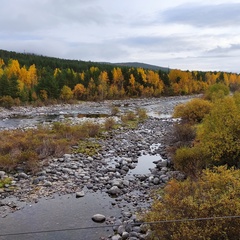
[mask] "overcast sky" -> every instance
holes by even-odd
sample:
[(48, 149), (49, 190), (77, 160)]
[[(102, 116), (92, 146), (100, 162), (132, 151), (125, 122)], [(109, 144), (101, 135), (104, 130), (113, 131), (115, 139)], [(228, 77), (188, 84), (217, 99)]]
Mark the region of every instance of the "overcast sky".
[(21, 52), (27, 52), (62, 58), (91, 61), (112, 62), (142, 62), (155, 65), (186, 70), (215, 70), (235, 72), (240, 72), (240, 0), (162, 0), (28, 0), (11, 0), (9, 1), (0, 1), (0, 49)]

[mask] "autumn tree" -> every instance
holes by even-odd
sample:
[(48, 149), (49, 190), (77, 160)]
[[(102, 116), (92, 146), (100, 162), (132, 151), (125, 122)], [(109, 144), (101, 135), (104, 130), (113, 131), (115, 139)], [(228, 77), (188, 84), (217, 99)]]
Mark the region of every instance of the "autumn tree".
[(87, 96), (89, 100), (94, 100), (96, 97), (97, 88), (93, 78), (91, 78), (88, 84), (87, 91)]
[(186, 103), (177, 105), (174, 110), (173, 117), (177, 118), (181, 118), (185, 121), (192, 123), (200, 123), (207, 114), (209, 114), (213, 104), (210, 102), (209, 101), (198, 98), (196, 98)]
[(209, 100), (214, 101), (220, 98), (222, 98), (228, 95), (229, 93), (229, 89), (225, 84), (221, 83), (218, 83), (214, 84), (210, 86), (209, 87), (206, 91), (204, 97), (204, 98)]
[(114, 84), (117, 88), (118, 92), (117, 97), (121, 97), (124, 96), (125, 92), (125, 90), (123, 86), (124, 78), (124, 76), (123, 76), (121, 68), (117, 67), (118, 68), (114, 68), (112, 72), (113, 76), (113, 86)]
[(101, 73), (100, 71), (100, 74), (98, 78), (99, 82), (98, 87), (98, 93), (101, 99), (101, 100), (105, 99), (108, 93), (108, 81), (109, 83), (108, 75), (106, 71), (102, 71)]
[(208, 158), (209, 164), (220, 165), (226, 164), (229, 166), (233, 166), (240, 167), (240, 107), (237, 102), (239, 101), (230, 96), (229, 96), (215, 102), (209, 114), (204, 117), (202, 124), (198, 127), (197, 134), (197, 140), (198, 144), (201, 148), (207, 154)]
[(69, 87), (65, 85), (66, 86), (63, 86), (62, 90), (61, 88), (60, 98), (65, 101), (71, 100), (73, 97), (73, 93), (71, 89), (70, 87), (69, 89)]
[(86, 94), (86, 90), (84, 86), (85, 85), (78, 83), (80, 84), (75, 85), (73, 92), (75, 98), (79, 100), (84, 98), (85, 94)]
[(18, 61), (19, 60), (16, 60), (10, 59), (8, 63), (7, 71), (7, 75), (8, 79), (12, 77), (12, 76), (16, 76), (18, 77), (20, 73), (20, 65)]
[[(198, 180), (194, 180), (188, 179), (184, 181), (171, 180), (164, 189), (164, 191), (156, 194), (156, 198), (150, 210), (146, 215), (145, 220), (152, 222), (163, 221), (160, 223), (151, 225), (155, 236), (164, 240), (175, 240), (184, 239), (188, 240), (197, 239), (239, 239), (240, 235), (239, 230), (240, 218), (223, 218), (226, 216), (239, 216), (240, 212), (240, 200), (239, 196), (240, 192), (240, 170), (229, 169), (225, 166), (215, 167), (213, 170), (205, 169)], [(205, 218), (207, 219), (193, 221), (193, 219), (198, 219), (200, 218)]]
[(133, 74), (130, 74), (129, 83), (128, 92), (130, 96), (132, 96), (137, 95), (136, 86), (136, 82), (135, 78)]

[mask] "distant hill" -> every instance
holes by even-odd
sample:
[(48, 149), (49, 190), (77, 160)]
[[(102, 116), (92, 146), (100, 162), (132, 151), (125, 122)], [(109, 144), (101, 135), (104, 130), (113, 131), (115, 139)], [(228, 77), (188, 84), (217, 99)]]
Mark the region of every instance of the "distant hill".
[(70, 68), (76, 71), (79, 71), (86, 70), (93, 66), (97, 67), (101, 70), (104, 70), (116, 67), (116, 66), (123, 67), (128, 67), (141, 68), (148, 69), (156, 71), (160, 70), (164, 72), (168, 72), (170, 68), (161, 67), (153, 65), (143, 63), (135, 62), (113, 63), (109, 62), (97, 62), (77, 60), (65, 59), (58, 58), (39, 55), (32, 53), (20, 53), (12, 51), (8, 51), (0, 49), (0, 58), (4, 60), (7, 63), (10, 58), (18, 60), (21, 66), (25, 65), (26, 66), (28, 67), (33, 64), (37, 65), (38, 69), (40, 67), (44, 67), (48, 66), (52, 69), (58, 68), (65, 69)]
[(112, 63), (118, 66), (125, 66), (130, 67), (141, 68), (153, 70), (158, 70), (156, 71), (160, 70), (166, 72), (170, 71), (169, 70), (169, 68), (165, 67), (155, 66), (157, 65), (152, 65), (144, 63), (136, 62), (126, 62), (122, 63)]

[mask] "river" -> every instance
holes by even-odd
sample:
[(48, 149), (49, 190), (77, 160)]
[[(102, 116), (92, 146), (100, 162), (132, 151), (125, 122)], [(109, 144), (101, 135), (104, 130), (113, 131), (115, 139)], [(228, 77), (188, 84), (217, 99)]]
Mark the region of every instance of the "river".
[[(70, 240), (81, 239), (89, 239), (91, 240), (104, 239), (113, 234), (113, 230), (106, 223), (96, 223), (91, 220), (92, 216), (97, 213), (105, 215), (110, 224), (114, 223), (114, 219), (121, 219), (123, 212), (127, 212), (136, 211), (141, 204), (136, 208), (136, 202), (126, 201), (123, 196), (118, 203), (106, 193), (106, 189), (95, 191), (85, 188), (85, 196), (77, 199), (75, 194), (60, 195), (56, 194), (50, 198), (40, 198), (37, 203), (25, 203), (19, 202), (18, 205), (21, 209), (12, 213), (8, 213), (0, 219), (1, 230), (0, 235), (1, 240), (33, 240), (43, 239), (47, 240), (60, 239), (66, 239)], [(78, 118), (79, 114), (110, 114), (110, 108), (113, 104), (118, 105), (122, 112), (129, 110), (133, 110), (140, 107), (146, 109), (149, 116), (160, 119), (158, 121), (167, 121), (171, 115), (175, 105), (187, 101), (192, 97), (176, 97), (172, 98), (168, 98), (145, 100), (136, 100), (124, 102), (118, 101), (92, 104), (85, 108), (82, 106), (63, 107), (55, 108), (51, 112), (51, 107), (47, 110), (44, 108), (37, 111), (33, 109), (6, 114), (0, 121), (0, 129), (22, 128), (59, 120), (59, 118)], [(128, 172), (125, 179), (132, 178), (134, 174), (149, 174), (149, 168), (154, 168), (153, 160), (161, 159), (161, 155), (157, 154), (152, 155), (150, 150), (150, 153), (139, 156), (136, 167)], [(137, 194), (142, 194), (137, 192), (131, 191), (131, 199)], [(140, 181), (141, 189), (148, 189)], [(133, 132), (133, 138), (140, 132)], [(131, 184), (138, 180), (134, 179), (129, 181)], [(10, 201), (12, 199), (4, 199), (3, 202)], [(149, 137), (151, 138), (151, 133), (148, 129)], [(0, 209), (0, 212), (5, 206), (3, 205)], [(157, 148), (159, 143), (155, 142)], [(143, 129), (138, 131), (145, 131)]]

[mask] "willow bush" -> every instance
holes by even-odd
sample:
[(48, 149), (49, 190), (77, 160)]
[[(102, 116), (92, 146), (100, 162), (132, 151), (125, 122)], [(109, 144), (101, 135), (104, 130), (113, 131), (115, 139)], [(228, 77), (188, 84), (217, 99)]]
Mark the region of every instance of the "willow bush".
[[(149, 222), (166, 221), (171, 221), (169, 222), (163, 222), (156, 224), (150, 224), (153, 231), (153, 239), (170, 240), (180, 240), (178, 239), (190, 240), (194, 239), (201, 240), (215, 240), (240, 239), (240, 233), (239, 229), (240, 223), (240, 218), (220, 218), (198, 221), (194, 221), (191, 219), (202, 218), (209, 218), (231, 216), (240, 216), (240, 170), (229, 169), (225, 166), (219, 166), (221, 167), (216, 167), (212, 170), (204, 170), (198, 180), (193, 180), (189, 178), (184, 181), (171, 180), (160, 194), (156, 193), (156, 198), (149, 212), (146, 213), (144, 220)], [(171, 220), (183, 220), (175, 222)]]

